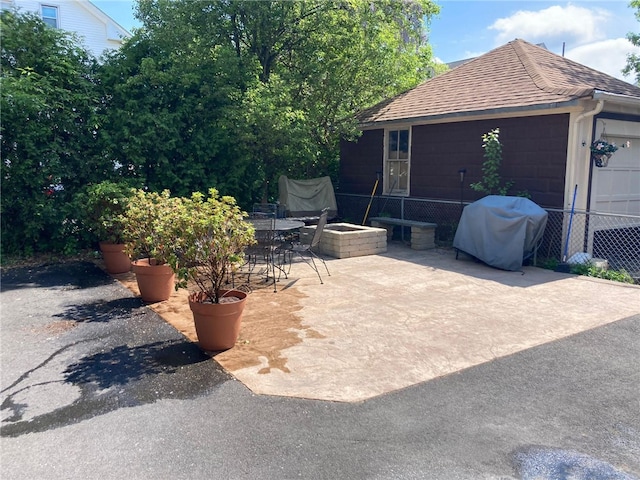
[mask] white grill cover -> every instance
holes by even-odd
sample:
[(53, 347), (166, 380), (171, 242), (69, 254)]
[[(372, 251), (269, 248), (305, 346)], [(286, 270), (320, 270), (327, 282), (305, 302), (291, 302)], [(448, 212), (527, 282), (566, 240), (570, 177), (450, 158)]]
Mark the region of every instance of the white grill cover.
[(544, 233), (548, 215), (546, 211), (530, 200), (522, 197), (502, 196), (491, 195), (483, 198), (465, 207), (455, 235), (453, 244), (454, 248), (467, 253), (494, 267), (512, 271), (521, 269), (524, 259), (530, 256)]

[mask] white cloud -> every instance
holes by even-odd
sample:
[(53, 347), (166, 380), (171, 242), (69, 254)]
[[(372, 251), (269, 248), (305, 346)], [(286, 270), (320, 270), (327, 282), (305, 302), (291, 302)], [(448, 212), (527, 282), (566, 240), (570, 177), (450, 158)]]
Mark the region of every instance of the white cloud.
[(497, 30), (496, 44), (500, 45), (516, 38), (521, 38), (531, 43), (550, 42), (554, 40), (570, 41), (581, 44), (591, 42), (605, 38), (604, 26), (611, 17), (610, 13), (605, 10), (594, 8), (589, 9), (569, 4), (565, 6), (554, 6), (538, 11), (521, 10), (508, 17), (497, 19), (488, 29)]
[(466, 50), (464, 54), (464, 59), (473, 58), (483, 55), (483, 54), (488, 52), (484, 51), (474, 51)]
[(548, 48), (555, 53), (560, 54), (564, 44), (574, 46), (565, 51), (565, 57), (620, 79), (632, 82), (631, 76), (624, 77), (621, 72), (626, 63), (628, 53), (640, 54), (640, 48), (634, 46), (626, 39), (619, 36), (625, 32), (618, 29), (614, 38), (607, 38), (606, 26), (614, 21), (614, 16), (610, 11), (592, 6), (585, 7), (568, 4), (564, 6), (556, 5), (538, 11), (520, 10), (508, 17), (500, 18), (488, 27), (497, 32), (495, 40), (496, 45), (501, 45), (516, 38), (520, 38), (531, 43), (545, 43)]
[(632, 82), (632, 76), (624, 77), (621, 72), (626, 64), (626, 60), (627, 54), (632, 53), (640, 54), (640, 47), (636, 47), (629, 42), (626, 38), (617, 38), (591, 43), (570, 49), (565, 52), (565, 57), (620, 79)]

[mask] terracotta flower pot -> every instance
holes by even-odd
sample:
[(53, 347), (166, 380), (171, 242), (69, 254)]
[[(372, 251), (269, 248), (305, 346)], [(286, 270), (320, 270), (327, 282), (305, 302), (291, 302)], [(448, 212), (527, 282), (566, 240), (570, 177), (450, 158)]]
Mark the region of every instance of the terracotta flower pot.
[[(205, 351), (218, 351), (232, 348), (236, 343), (239, 333), (243, 311), (246, 301), (247, 293), (231, 289), (224, 297), (225, 301), (217, 304), (211, 303), (205, 303), (206, 295), (201, 292), (189, 294), (189, 306), (192, 311), (199, 345)], [(233, 296), (240, 300), (234, 301)]]
[(149, 259), (142, 259), (132, 262), (132, 269), (135, 274), (142, 300), (146, 302), (157, 302), (167, 300), (175, 289), (175, 274), (169, 265), (156, 265), (150, 264)]
[(128, 255), (124, 252), (125, 244), (115, 244), (104, 242), (100, 242), (99, 244), (106, 270), (111, 274), (119, 274), (129, 272), (131, 269), (131, 261)]

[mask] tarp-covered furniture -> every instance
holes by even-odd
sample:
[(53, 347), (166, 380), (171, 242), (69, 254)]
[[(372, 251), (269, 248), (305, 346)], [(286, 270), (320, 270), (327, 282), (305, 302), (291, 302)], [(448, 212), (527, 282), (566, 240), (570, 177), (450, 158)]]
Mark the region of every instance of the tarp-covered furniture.
[(475, 257), (489, 265), (501, 269), (513, 271), (521, 269), (524, 259), (529, 258), (534, 252), (544, 233), (548, 215), (546, 211), (530, 200), (522, 197), (502, 196), (491, 195), (483, 198), (467, 206), (463, 210), (461, 218), (454, 238), (453, 247)]
[(328, 208), (328, 217), (331, 218), (335, 217), (337, 213), (337, 206), (333, 186), (329, 176), (304, 180), (292, 180), (283, 175), (278, 179), (280, 208), (284, 207), (286, 217), (302, 217), (312, 215), (318, 216), (322, 210)]

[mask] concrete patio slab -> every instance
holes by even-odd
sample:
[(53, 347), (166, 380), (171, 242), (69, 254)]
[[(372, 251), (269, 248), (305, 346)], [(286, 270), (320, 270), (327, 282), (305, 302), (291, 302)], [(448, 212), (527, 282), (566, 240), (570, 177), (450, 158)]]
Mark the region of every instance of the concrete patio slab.
[[(247, 302), (239, 341), (233, 349), (215, 355), (215, 360), (255, 393), (344, 402), (357, 402), (446, 375), (536, 346), (563, 338), (640, 313), (640, 287), (591, 278), (558, 273), (528, 266), (520, 272), (500, 271), (462, 256), (456, 261), (454, 251), (446, 249), (419, 251), (391, 243), (386, 254), (327, 260), (332, 276), (323, 275), (324, 284), (320, 284), (314, 271), (302, 263), (294, 264), (289, 279), (280, 281), (277, 294), (268, 288), (254, 291)], [(171, 300), (150, 306), (191, 340), (197, 341), (184, 290), (173, 295)], [(120, 280), (135, 292), (135, 283), (130, 276), (119, 276)]]

